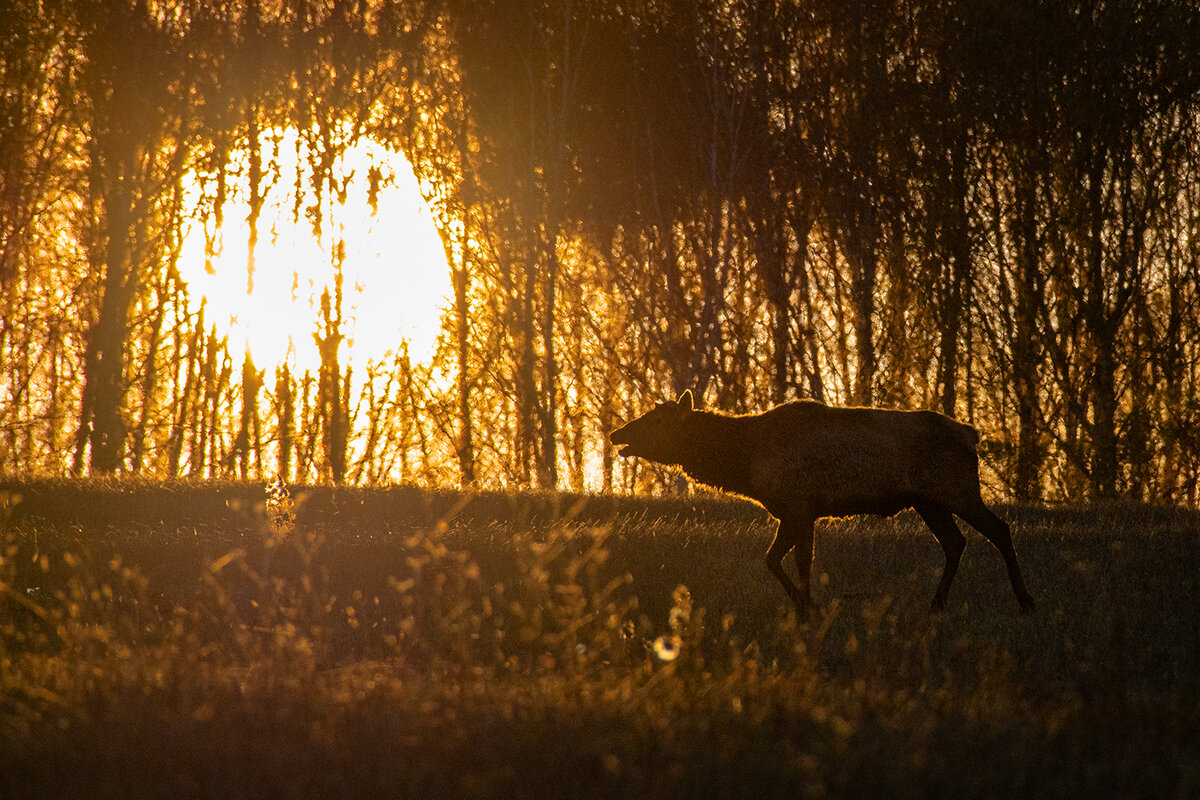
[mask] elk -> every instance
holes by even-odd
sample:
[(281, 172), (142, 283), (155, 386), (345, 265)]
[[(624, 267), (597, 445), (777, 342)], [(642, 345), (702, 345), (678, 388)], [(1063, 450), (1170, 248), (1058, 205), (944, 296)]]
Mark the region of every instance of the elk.
[[(979, 433), (971, 426), (932, 411), (907, 411), (860, 407), (832, 407), (810, 400), (791, 401), (759, 414), (734, 415), (696, 409), (689, 389), (676, 400), (663, 402), (610, 434), (621, 455), (679, 467), (695, 481), (757, 501), (779, 522), (765, 562), (803, 616), (813, 604), (809, 589), (816, 519), (871, 514), (890, 516), (910, 507), (917, 512), (945, 551), (945, 566), (930, 607), (935, 612), (944, 608), (966, 541), (953, 516), (968, 522), (992, 543), (1003, 557), (1015, 596), (1022, 610), (1032, 610), (1035, 603), (1024, 583), (1007, 524), (986, 506), (981, 496), (977, 447)], [(795, 549), (800, 584), (794, 583), (783, 569), (783, 557)]]

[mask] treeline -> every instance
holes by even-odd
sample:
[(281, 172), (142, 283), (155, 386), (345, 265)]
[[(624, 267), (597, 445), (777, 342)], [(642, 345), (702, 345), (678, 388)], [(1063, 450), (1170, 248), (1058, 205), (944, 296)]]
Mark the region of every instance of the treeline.
[[(18, 0), (3, 16), (4, 130), (0, 167), (4, 470), (12, 472), (114, 471), (445, 484), (628, 487), (661, 477), (615, 461), (606, 433), (651, 401), (690, 388), (710, 404), (745, 412), (795, 397), (943, 410), (980, 427), (991, 486), (1020, 500), (1132, 498), (1194, 503), (1200, 478), (1200, 119), (1200, 15), (1188, 1), (1013, 2), (669, 1), (661, 2), (292, 0), (288, 1)], [(258, 219), (269, 192), (291, 191), (316, 228), (336, 209), (341, 151), (365, 136), (398, 150), (412, 163), (439, 218), (455, 292), (434, 364), (369, 364), (370, 379), (355, 383), (339, 356), (341, 313), (335, 291), (314, 327), (323, 367), (307, 378), (240, 364), (195, 308), (177, 271), (182, 225), (195, 216), (216, 236), (230, 196), (249, 201), (252, 273)], [(296, 176), (279, 175), (278, 130), (299, 130), (305, 155)], [(187, 175), (199, 176), (203, 199), (188, 205)]]

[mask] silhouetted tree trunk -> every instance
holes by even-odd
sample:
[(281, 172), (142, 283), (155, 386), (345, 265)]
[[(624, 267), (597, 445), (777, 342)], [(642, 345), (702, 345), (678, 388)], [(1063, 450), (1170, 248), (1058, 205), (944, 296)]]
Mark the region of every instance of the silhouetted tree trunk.
[(846, 254), (851, 266), (851, 297), (853, 305), (853, 328), (855, 339), (856, 360), (854, 376), (853, 403), (869, 407), (874, 401), (873, 385), (876, 369), (876, 353), (874, 337), (875, 303), (877, 273), (878, 269), (875, 247), (879, 237), (873, 232), (874, 222), (872, 213), (872, 220), (860, 222), (867, 228), (851, 234)]
[(124, 413), (127, 342), (135, 293), (143, 277), (140, 272), (153, 212), (150, 202), (150, 180), (163, 134), (163, 115), (169, 113), (166, 79), (166, 42), (142, 1), (131, 7), (123, 3), (96, 13), (84, 38), (89, 67), (84, 78), (94, 108), (89, 156), (94, 215), (100, 221), (97, 247), (91, 251), (94, 272), (102, 277), (97, 317), (90, 330), (76, 454), (78, 459), (84, 439), (90, 448), (90, 469), (101, 474), (121, 469), (126, 459), (126, 424)]
[(338, 353), (343, 337), (341, 332), (342, 276), (339, 269), (335, 279), (335, 299), (331, 299), (328, 289), (323, 292), (321, 299), (321, 330), (314, 336), (321, 358), (321, 363), (318, 390), (318, 406), (326, 468), (330, 479), (337, 485), (345, 482), (348, 423), (345, 405), (343, 382), (349, 383), (349, 373), (343, 376), (340, 366)]
[(90, 449), (90, 470), (97, 473), (114, 472), (122, 466), (125, 454), (125, 425), (123, 406), (126, 391), (125, 374), (125, 356), (134, 279), (129, 244), (131, 217), (130, 200), (122, 189), (115, 189), (105, 202), (108, 240), (103, 263), (96, 265), (96, 270), (103, 275), (99, 316), (91, 331), (85, 373), (81, 426)]
[(835, 33), (834, 51), (825, 55), (833, 72), (831, 100), (837, 105), (830, 111), (833, 147), (827, 167), (830, 183), (827, 205), (832, 217), (831, 227), (848, 267), (855, 358), (852, 399), (857, 404), (872, 405), (877, 365), (875, 336), (876, 296), (881, 259), (879, 250), (884, 227), (881, 218), (887, 195), (885, 168), (891, 151), (885, 128), (892, 96), (885, 60), (892, 52), (887, 33), (892, 11), (886, 3), (855, 4), (828, 7)]
[(474, 431), (472, 416), (472, 387), (470, 355), (471, 351), (470, 334), (470, 245), (466, 224), (469, 215), (463, 213), (464, 222), (458, 262), (451, 267), (451, 279), (454, 298), (455, 351), (457, 360), (457, 397), (458, 441), (456, 451), (459, 469), (460, 486), (465, 487), (475, 486), (476, 481)]
[(134, 472), (142, 472), (146, 446), (147, 431), (151, 418), (155, 414), (158, 377), (158, 362), (161, 331), (169, 299), (169, 292), (166, 285), (170, 278), (162, 277), (157, 283), (156, 290), (155, 305), (147, 331), (146, 354), (142, 366), (141, 377), (142, 408), (133, 436), (130, 459), (131, 467)]
[(279, 480), (287, 483), (293, 480), (292, 470), (295, 433), (295, 396), (293, 382), (288, 365), (284, 363), (276, 367), (276, 376), (274, 398), (276, 410), (278, 448), (277, 452)]
[(1014, 323), (1012, 351), (1013, 388), (1017, 407), (1018, 431), (1014, 485), (1015, 498), (1023, 502), (1038, 501), (1042, 495), (1042, 450), (1041, 409), (1043, 402), (1039, 370), (1041, 364), (1039, 338), (1042, 300), (1040, 253), (1040, 235), (1037, 228), (1037, 204), (1036, 173), (1026, 171), (1017, 176), (1018, 239), (1013, 287)]
[(552, 220), (550, 224), (555, 228), (543, 234), (546, 240), (543, 246), (543, 263), (541, 336), (542, 384), (538, 405), (540, 413), (540, 456), (538, 460), (538, 484), (541, 489), (557, 489), (559, 479), (558, 460), (559, 367), (556, 344), (557, 289), (559, 278), (559, 265), (557, 251), (557, 223)]
[(955, 124), (952, 139), (949, 143), (946, 164), (948, 172), (944, 228), (946, 262), (940, 286), (939, 328), (937, 385), (943, 413), (952, 417), (956, 416), (958, 403), (958, 375), (960, 364), (960, 346), (964, 317), (971, 304), (971, 290), (973, 279), (970, 220), (967, 207), (968, 191), (966, 132), (960, 124)]
[(251, 355), (247, 350), (242, 367), (242, 386), (241, 421), (235, 444), (234, 451), (237, 455), (239, 476), (244, 480), (250, 477), (250, 458), (252, 453), (256, 475), (262, 476), (260, 421), (258, 406), (258, 395), (264, 383), (263, 378), (264, 372), (255, 368)]
[[(172, 424), (167, 446), (168, 476), (174, 478), (179, 475), (184, 445), (192, 428), (194, 396), (203, 364), (205, 303), (203, 299), (195, 315), (194, 327), (188, 333), (183, 324), (177, 324), (175, 334), (175, 351), (184, 362), (183, 370), (185, 374), (182, 387), (175, 393), (174, 400)], [(184, 346), (185, 335), (187, 344), (185, 352)]]

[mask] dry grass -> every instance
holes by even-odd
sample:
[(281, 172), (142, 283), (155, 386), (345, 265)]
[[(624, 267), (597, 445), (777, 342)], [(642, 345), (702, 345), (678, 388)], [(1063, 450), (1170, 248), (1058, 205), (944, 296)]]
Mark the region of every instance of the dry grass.
[(68, 483), (8, 485), (9, 499), (24, 498), (4, 529), (0, 609), (0, 797), (586, 796), (591, 797), (1188, 797), (1200, 794), (1200, 648), (1195, 609), (1200, 580), (1200, 518), (1195, 513), (1135, 507), (1068, 511), (1007, 510), (1039, 610), (1019, 615), (997, 553), (973, 534), (946, 613), (932, 618), (924, 611), (940, 570), (941, 551), (916, 518), (830, 522), (819, 530), (816, 595), (823, 617), (798, 624), (762, 563), (769, 532), (760, 513), (741, 504), (491, 496), (464, 503), (453, 494), (300, 493), (268, 499), (259, 487)]

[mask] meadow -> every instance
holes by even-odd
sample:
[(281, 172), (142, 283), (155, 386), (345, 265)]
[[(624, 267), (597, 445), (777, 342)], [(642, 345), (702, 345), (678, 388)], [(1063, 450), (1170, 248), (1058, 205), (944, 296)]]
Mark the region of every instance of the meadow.
[(1200, 515), (1193, 511), (1135, 506), (1064, 509), (1003, 508), (1038, 609), (1020, 614), (997, 553), (973, 531), (945, 613), (926, 610), (941, 571), (942, 551), (915, 515), (828, 521), (818, 525), (814, 594), (822, 612), (798, 621), (762, 559), (771, 534), (765, 513), (749, 503), (706, 496), (673, 499), (268, 487), (245, 484), (156, 484), (125, 481), (27, 481), (0, 483), (0, 797), (276, 798), (363, 797), (602, 797), (1188, 798), (1200, 795)]

